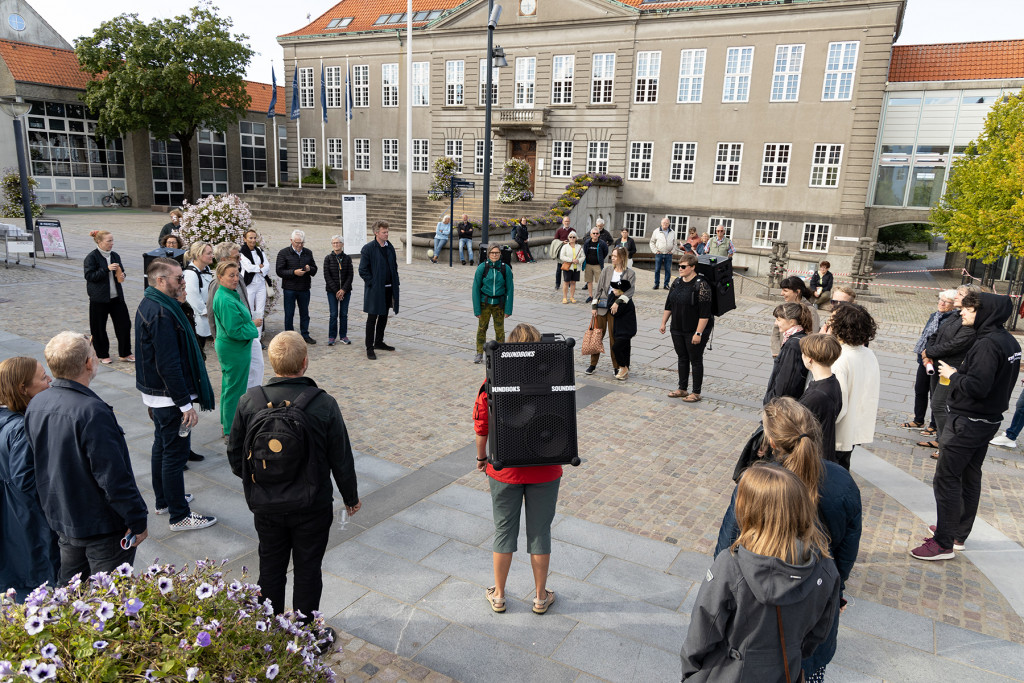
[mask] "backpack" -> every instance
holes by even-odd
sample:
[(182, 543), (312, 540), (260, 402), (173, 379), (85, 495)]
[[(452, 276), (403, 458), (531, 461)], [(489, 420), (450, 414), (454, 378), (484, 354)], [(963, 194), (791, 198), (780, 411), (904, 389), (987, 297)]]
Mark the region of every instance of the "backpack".
[(268, 398), (262, 386), (254, 387), (252, 397), (264, 405), (250, 421), (243, 446), (242, 480), (246, 500), (252, 512), (269, 513), (285, 513), (305, 510), (313, 503), (322, 481), (322, 459), (311, 454), (310, 427), (305, 408), (324, 391), (316, 387), (308, 387), (293, 401), (283, 401), (276, 406)]

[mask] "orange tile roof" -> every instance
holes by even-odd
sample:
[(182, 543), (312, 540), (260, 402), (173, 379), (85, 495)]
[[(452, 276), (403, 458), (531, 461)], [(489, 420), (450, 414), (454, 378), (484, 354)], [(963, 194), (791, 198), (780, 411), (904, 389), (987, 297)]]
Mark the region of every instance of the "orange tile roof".
[(1004, 40), (979, 42), (897, 46), (893, 48), (888, 78), (890, 82), (940, 81), (1024, 78), (1024, 40)]
[[(16, 82), (41, 84), (50, 86), (84, 90), (89, 80), (89, 75), (80, 69), (74, 51), (0, 39), (0, 57), (9, 68)], [(245, 81), (246, 87), (252, 101), (248, 110), (266, 112), (269, 106), (272, 88), (270, 84), (249, 81)], [(285, 98), (285, 87), (278, 85), (278, 109)]]

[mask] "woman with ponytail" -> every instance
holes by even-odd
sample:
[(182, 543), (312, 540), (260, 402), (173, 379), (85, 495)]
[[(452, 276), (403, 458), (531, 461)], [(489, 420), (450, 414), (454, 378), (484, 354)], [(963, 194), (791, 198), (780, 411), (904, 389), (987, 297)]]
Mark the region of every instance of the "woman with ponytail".
[[(829, 550), (840, 576), (840, 586), (842, 591), (858, 555), (862, 517), (860, 491), (849, 472), (836, 463), (824, 461), (821, 457), (821, 428), (813, 414), (805, 407), (790, 397), (781, 397), (772, 400), (765, 406), (762, 417), (765, 435), (771, 445), (777, 462), (797, 476), (804, 485), (813, 504), (817, 509), (818, 526), (827, 536)], [(838, 625), (838, 610), (827, 639), (802, 663), (807, 682), (824, 681), (825, 667), (835, 653)], [(736, 493), (724, 516), (715, 553), (716, 557), (741, 536), (736, 507)]]
[(766, 404), (777, 396), (791, 396), (798, 399), (802, 396), (806, 383), (808, 370), (803, 363), (800, 348), (800, 340), (812, 333), (813, 323), (810, 306), (799, 303), (784, 303), (774, 308), (775, 326), (779, 330), (782, 343), (779, 354), (775, 358), (767, 389), (762, 404)]
[(739, 521), (738, 538), (715, 560), (699, 590), (681, 655), (683, 680), (790, 682), (800, 679), (801, 660), (813, 654), (829, 636), (839, 610), (840, 579), (823, 534), (816, 521), (815, 508), (798, 476), (777, 464), (757, 463), (743, 473), (735, 497), (735, 510)]
[(98, 247), (85, 256), (83, 264), (89, 302), (89, 319), (92, 344), (101, 363), (107, 365), (111, 364), (107, 326), (108, 317), (112, 320), (118, 344), (119, 361), (134, 362), (131, 341), (131, 318), (125, 300), (122, 285), (125, 279), (125, 273), (120, 256), (113, 250), (114, 238), (108, 230), (94, 230), (89, 233)]

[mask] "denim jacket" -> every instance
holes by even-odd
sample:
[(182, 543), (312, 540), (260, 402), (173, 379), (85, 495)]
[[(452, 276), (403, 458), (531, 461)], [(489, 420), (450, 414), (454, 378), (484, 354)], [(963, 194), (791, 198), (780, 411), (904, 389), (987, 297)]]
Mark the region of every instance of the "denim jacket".
[(135, 323), (136, 388), (141, 392), (148, 395), (172, 398), (178, 407), (188, 407), (191, 403), (191, 397), (197, 393), (197, 389), (193, 384), (187, 349), (187, 335), (193, 334), (193, 330), (182, 327), (168, 311), (155, 301), (143, 297), (136, 314)]

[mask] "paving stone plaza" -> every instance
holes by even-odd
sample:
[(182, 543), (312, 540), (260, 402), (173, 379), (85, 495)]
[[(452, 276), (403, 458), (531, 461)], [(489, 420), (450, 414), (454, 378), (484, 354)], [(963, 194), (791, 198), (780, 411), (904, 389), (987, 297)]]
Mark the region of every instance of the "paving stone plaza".
[[(669, 336), (657, 333), (665, 293), (651, 291), (653, 273), (638, 270), (636, 299), (639, 323), (629, 381), (615, 382), (606, 355), (594, 376), (584, 376), (585, 358), (576, 356), (580, 468), (565, 467), (555, 522), (549, 586), (559, 597), (546, 616), (531, 614), (532, 578), (523, 540), (509, 579), (509, 611), (492, 614), (483, 596), (491, 582), (491, 509), (485, 476), (475, 470), (472, 405), (484, 372), (472, 363), (476, 325), (470, 295), (472, 268), (419, 261), (404, 266), (400, 230), (392, 229), (401, 262), (401, 311), (388, 324), (387, 340), (398, 349), (368, 362), (362, 347), (361, 284), (356, 284), (349, 322), (353, 345), (327, 347), (327, 308), (322, 277), (314, 278), (309, 375), (338, 399), (355, 449), (362, 509), (343, 530), (335, 525), (325, 559), (322, 610), (342, 635), (334, 668), (348, 681), (678, 681), (679, 651), (733, 485), (730, 477), (739, 451), (759, 420), (760, 400), (771, 370), (768, 334), (774, 301), (766, 300), (764, 283), (737, 277), (738, 309), (717, 320), (712, 345), (705, 355), (705, 401), (690, 405), (665, 396), (675, 385), (676, 358)], [(914, 362), (912, 347), (935, 303), (937, 291), (910, 287), (953, 287), (961, 282), (957, 272), (884, 274), (884, 270), (942, 269), (941, 253), (929, 260), (881, 267), (879, 301), (865, 304), (879, 322), (879, 336), (872, 344), (883, 373), (876, 442), (854, 451), (852, 470), (863, 498), (864, 531), (857, 563), (846, 588), (850, 605), (841, 618), (838, 650), (826, 673), (829, 681), (1024, 681), (1024, 460), (1021, 451), (990, 447), (977, 523), (966, 550), (949, 562), (923, 563), (909, 557), (936, 515), (931, 486), (934, 464), (916, 432), (896, 428), (912, 411)], [(136, 210), (57, 210), (71, 256), (40, 259), (35, 270), (23, 264), (0, 270), (0, 359), (22, 354), (41, 358), (44, 342), (63, 329), (88, 331), (88, 312), (81, 260), (93, 247), (89, 229), (110, 229), (127, 271), (126, 299), (133, 314), (142, 294), (142, 252), (153, 249), (164, 215)], [(150, 515), (150, 537), (139, 548), (136, 567), (158, 559), (179, 565), (201, 558), (228, 559), (232, 572), (258, 566), (252, 518), (224, 454), (216, 413), (203, 413), (193, 435), (193, 448), (208, 457), (185, 474), (195, 511), (219, 517), (218, 525), (192, 533), (171, 533), (164, 519)], [(508, 324), (525, 323), (580, 339), (588, 324), (589, 306), (560, 304), (550, 259), (515, 265), (515, 310)], [(101, 369), (93, 387), (115, 410), (128, 440), (138, 484), (152, 508), (149, 461), (153, 427), (136, 391), (133, 366), (117, 362)], [(287, 244), (289, 231), (301, 226), (319, 263), (330, 247), (331, 228), (263, 222), (258, 225), (273, 253)], [(268, 336), (284, 329), (281, 308), (266, 317)], [(219, 394), (221, 376), (214, 352), (206, 367)]]

